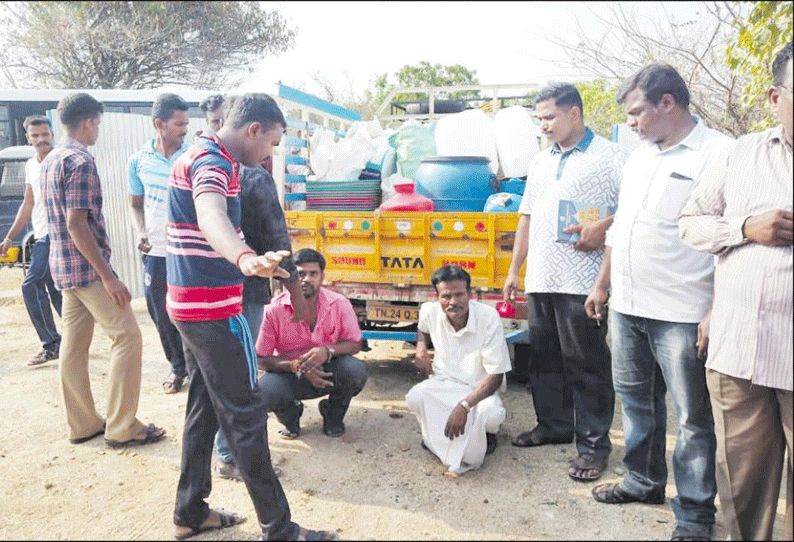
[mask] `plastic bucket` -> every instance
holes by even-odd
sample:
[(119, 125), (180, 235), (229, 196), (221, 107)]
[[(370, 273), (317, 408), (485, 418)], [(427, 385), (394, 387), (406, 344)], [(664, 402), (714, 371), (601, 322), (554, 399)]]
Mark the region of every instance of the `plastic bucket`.
[(476, 156), (441, 156), (423, 158), (416, 173), (416, 193), (432, 199), (436, 211), (448, 211), (481, 212), (488, 197), (496, 191), (496, 178), (491, 172), (488, 158)]

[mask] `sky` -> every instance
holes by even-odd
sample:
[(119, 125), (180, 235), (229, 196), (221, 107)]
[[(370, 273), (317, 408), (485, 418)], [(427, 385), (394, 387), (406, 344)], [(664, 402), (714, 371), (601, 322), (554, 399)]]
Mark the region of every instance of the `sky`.
[[(278, 81), (321, 95), (320, 89), (313, 81), (314, 74), (319, 74), (343, 94), (361, 96), (376, 75), (388, 72), (392, 81), (394, 73), (407, 63), (413, 65), (422, 60), (446, 65), (459, 64), (474, 70), (481, 84), (543, 83), (547, 81), (576, 81), (586, 77), (566, 69), (558, 62), (563, 53), (548, 40), (552, 35), (573, 36), (575, 29), (572, 13), (577, 13), (587, 32), (598, 33), (600, 26), (595, 15), (608, 16), (608, 2), (266, 2), (265, 9), (277, 8), (298, 31), (294, 48), (276, 57), (267, 57), (261, 61), (252, 75), (239, 89), (243, 91), (267, 90)], [(618, 2), (649, 24), (659, 13), (659, 2)], [(668, 2), (664, 6), (678, 20), (683, 21), (697, 17), (699, 2)]]

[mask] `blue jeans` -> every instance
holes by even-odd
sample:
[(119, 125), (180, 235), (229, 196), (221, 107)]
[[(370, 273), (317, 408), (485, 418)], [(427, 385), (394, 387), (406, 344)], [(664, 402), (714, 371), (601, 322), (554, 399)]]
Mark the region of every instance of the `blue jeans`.
[(56, 288), (50, 273), (49, 264), (49, 235), (36, 240), (32, 248), (31, 261), (22, 285), (23, 298), (32, 323), (42, 343), (45, 350), (57, 352), (62, 338), (57, 331), (52, 314), (51, 303), (60, 317), (62, 304), (62, 294)]
[(612, 346), (612, 370), (615, 391), (622, 403), (626, 450), (623, 462), (627, 473), (620, 485), (625, 492), (640, 499), (646, 498), (653, 491), (663, 493), (668, 475), (665, 454), (667, 414), (665, 396), (668, 389), (677, 411), (678, 425), (676, 444), (672, 459), (673, 471), (678, 494), (670, 503), (679, 525), (699, 530), (709, 529), (714, 522), (716, 489), (715, 472), (716, 441), (710, 401), (706, 383), (704, 361), (697, 359), (697, 323), (676, 323), (626, 315), (612, 310), (611, 314)]
[(183, 377), (187, 375), (182, 339), (178, 331), (167, 314), (165, 305), (167, 289), (166, 264), (166, 257), (143, 255), (145, 296), (149, 314), (156, 326), (165, 356), (171, 365), (172, 372), (177, 375)]

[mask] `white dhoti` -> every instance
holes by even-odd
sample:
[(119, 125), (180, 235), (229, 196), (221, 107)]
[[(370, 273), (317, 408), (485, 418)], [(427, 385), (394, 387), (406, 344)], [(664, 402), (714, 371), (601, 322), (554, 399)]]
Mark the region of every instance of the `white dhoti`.
[(451, 440), (444, 435), (444, 429), (453, 408), (475, 388), (471, 386), (439, 376), (433, 375), (428, 379), (414, 386), (405, 397), (409, 408), (416, 415), (420, 425), (423, 440), (428, 447), (442, 462), (450, 472), (458, 474), (481, 467), (484, 459), (487, 445), (485, 432), (496, 433), (507, 415), (500, 397), (495, 393), (476, 404), (468, 414), (463, 434)]

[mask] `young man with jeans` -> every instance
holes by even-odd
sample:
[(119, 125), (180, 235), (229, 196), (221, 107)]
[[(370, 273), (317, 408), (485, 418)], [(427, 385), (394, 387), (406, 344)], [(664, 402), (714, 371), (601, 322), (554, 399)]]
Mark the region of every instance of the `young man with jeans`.
[(61, 339), (54, 322), (51, 305), (61, 314), (62, 296), (55, 286), (49, 268), (49, 249), (50, 245), (46, 209), (41, 192), (41, 163), (52, 149), (52, 133), (50, 119), (41, 115), (33, 115), (25, 119), (23, 123), (28, 143), (35, 148), (36, 154), (28, 160), (25, 166), (25, 194), (14, 221), (5, 238), (0, 244), (0, 255), (5, 256), (13, 241), (28, 220), (32, 220), (34, 240), (30, 263), (22, 285), (23, 298), (32, 323), (42, 343), (43, 349), (27, 363), (31, 366), (39, 365), (58, 358)]
[(165, 356), (171, 367), (170, 375), (163, 383), (164, 393), (171, 394), (179, 392), (187, 375), (181, 338), (178, 331), (169, 318), (165, 306), (167, 284), (166, 277), (166, 227), (168, 208), (168, 180), (171, 168), (176, 160), (187, 148), (184, 142), (189, 120), (187, 103), (177, 95), (168, 93), (157, 96), (152, 107), (152, 116), (157, 135), (146, 143), (142, 149), (130, 157), (128, 164), (128, 187), (134, 227), (138, 238), (137, 248), (143, 255), (145, 297), (149, 314), (156, 326)]
[(704, 368), (697, 349), (699, 323), (706, 317), (711, 304), (714, 269), (713, 256), (696, 252), (680, 243), (676, 219), (695, 181), (703, 172), (716, 149), (730, 141), (725, 135), (707, 127), (689, 112), (689, 92), (681, 76), (669, 65), (648, 65), (628, 80), (619, 97), (628, 117), (628, 124), (645, 142), (632, 153), (624, 166), (616, 216), (607, 236), (607, 246), (596, 282), (584, 305), (589, 317), (602, 320), (611, 283), (610, 326), (612, 337), (612, 371), (615, 391), (622, 401), (626, 447), (623, 463), (627, 474), (620, 483), (598, 485), (592, 492), (595, 501), (610, 504), (635, 502), (664, 503), (667, 472), (665, 453), (666, 433), (666, 410), (665, 395), (668, 390), (677, 409), (679, 426), (672, 463), (678, 495), (670, 501), (677, 521), (672, 540), (710, 540), (715, 512), (714, 499), (716, 491), (714, 472), (715, 437)]
[(169, 182), (169, 204), (167, 264), (168, 283), (167, 310), (183, 338), (190, 381), (182, 448), (181, 470), (173, 519), (176, 539), (184, 539), (204, 531), (229, 527), (244, 521), (244, 517), (219, 510), (211, 510), (205, 500), (211, 487), (211, 460), (214, 437), (220, 425), (228, 439), (233, 456), (250, 495), (265, 539), (295, 540), (302, 539), (337, 539), (334, 531), (309, 531), (293, 522), (284, 491), (273, 471), (266, 433), (267, 414), (257, 386), (257, 365), (253, 339), (243, 316), (241, 298), (244, 276), (289, 276), (278, 264), (288, 253), (284, 251), (259, 256), (244, 242), (240, 226), (240, 191), (238, 163), (251, 167), (259, 165), (280, 141), (287, 123), (273, 99), (263, 94), (246, 94), (235, 100), (221, 129), (216, 133), (203, 132), (174, 165)]

